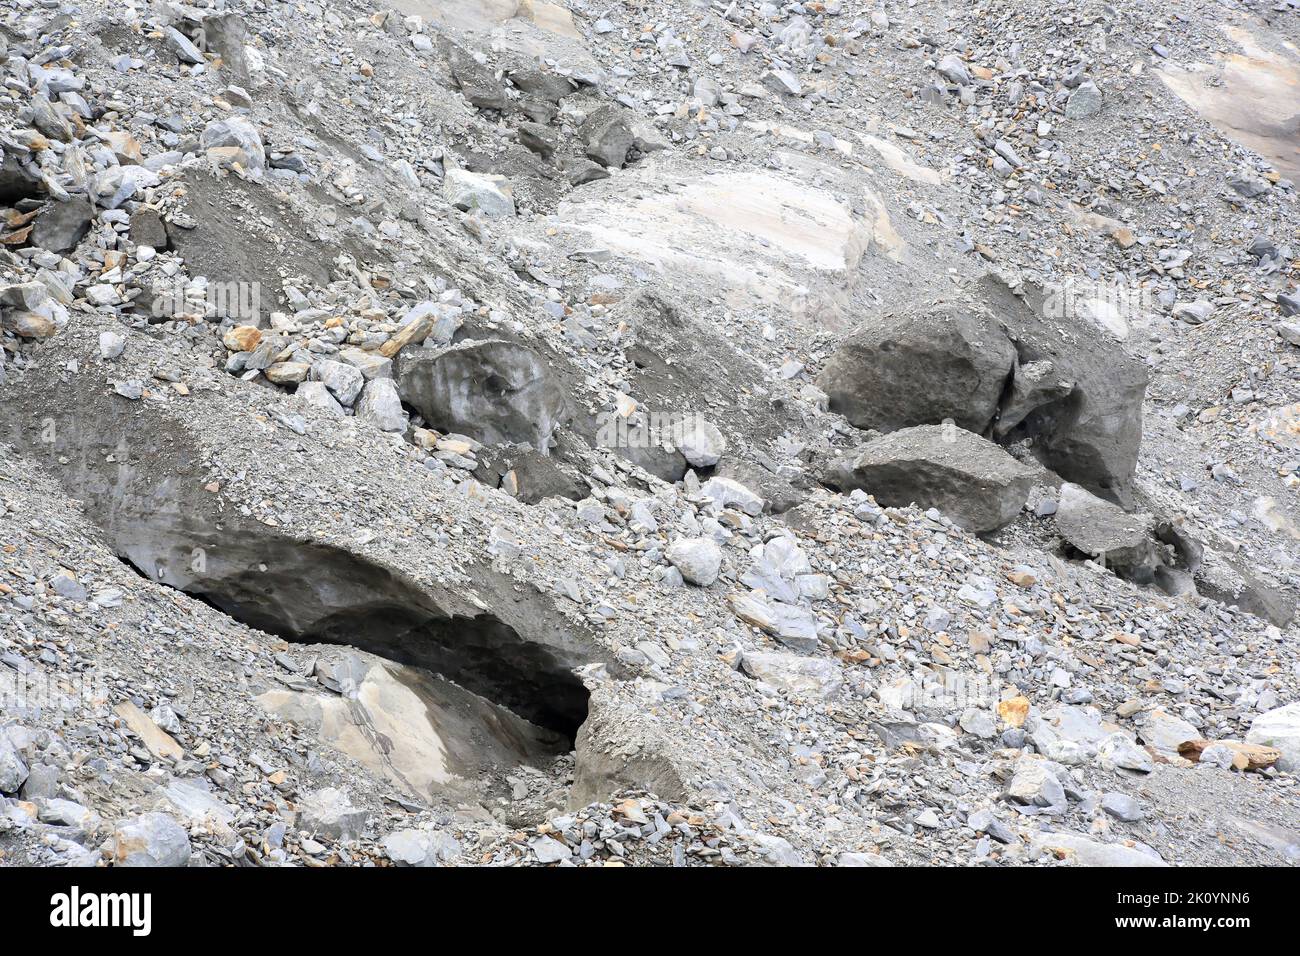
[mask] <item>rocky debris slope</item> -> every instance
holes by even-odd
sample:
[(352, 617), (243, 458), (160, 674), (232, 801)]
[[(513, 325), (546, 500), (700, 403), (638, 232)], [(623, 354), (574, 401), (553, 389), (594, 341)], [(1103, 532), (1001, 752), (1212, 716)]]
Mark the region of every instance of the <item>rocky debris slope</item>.
[(9, 5), (0, 16), (0, 692), (0, 860), (81, 865), (1109, 864), (1286, 863), (1300, 856), (1296, 803), (1297, 381), (1295, 139), (1258, 105), (1296, 73), (1296, 8), (1008, 3), (952, 11), (930, 3), (610, 6), (250, 0)]

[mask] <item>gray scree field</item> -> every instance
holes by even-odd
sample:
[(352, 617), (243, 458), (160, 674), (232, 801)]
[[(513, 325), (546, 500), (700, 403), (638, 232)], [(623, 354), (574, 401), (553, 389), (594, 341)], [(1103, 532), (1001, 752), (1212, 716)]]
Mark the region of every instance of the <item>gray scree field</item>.
[(5, 0), (0, 23), (0, 866), (1295, 866), (1300, 853), (1300, 14), (1295, 0), (993, 0), (975, 5), (913, 0)]

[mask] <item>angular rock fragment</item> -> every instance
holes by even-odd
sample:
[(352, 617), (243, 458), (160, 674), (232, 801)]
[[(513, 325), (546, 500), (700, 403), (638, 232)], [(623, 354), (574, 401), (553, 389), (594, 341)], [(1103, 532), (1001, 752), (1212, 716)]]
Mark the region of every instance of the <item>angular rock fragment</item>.
[(31, 98), (32, 118), (32, 125), (47, 137), (64, 142), (70, 142), (73, 138), (73, 130), (60, 107), (56, 107), (45, 95), (38, 95)]
[(792, 535), (776, 536), (750, 550), (753, 565), (741, 576), (742, 582), (757, 591), (761, 591), (770, 597), (793, 604), (799, 603), (802, 598), (819, 596), (825, 584), (824, 576), (814, 574), (810, 561)]
[(1290, 772), (1300, 771), (1300, 702), (1295, 702), (1266, 712), (1255, 717), (1246, 735), (1246, 742), (1276, 749), (1282, 754), (1275, 764), (1279, 770)]
[(613, 104), (605, 104), (593, 111), (579, 128), (578, 134), (585, 146), (586, 156), (608, 168), (620, 168), (625, 164), (628, 152), (633, 146), (634, 138), (629, 122), (622, 108)]
[(278, 362), (269, 366), (262, 371), (268, 381), (278, 385), (296, 385), (305, 382), (311, 370), (311, 365), (304, 362)]
[(299, 826), (302, 831), (309, 834), (323, 836), (333, 840), (350, 841), (360, 837), (369, 821), (369, 813), (363, 809), (355, 807), (346, 793), (333, 787), (322, 789), (309, 795), (301, 804)]
[(721, 565), (721, 551), (713, 541), (703, 538), (680, 538), (669, 545), (665, 552), (665, 557), (681, 574), (683, 579), (689, 583), (705, 587), (717, 580)]
[(971, 76), (964, 62), (955, 54), (948, 54), (939, 61), (936, 67), (937, 72), (948, 82), (958, 86), (971, 86)]
[(1118, 507), (1097, 497), (1078, 485), (1067, 483), (1062, 486), (1054, 520), (1061, 537), (1075, 550), (1091, 558), (1102, 561), (1108, 568), (1142, 583), (1148, 583), (1154, 579), (1154, 570), (1160, 562), (1153, 535), (1155, 521), (1148, 515), (1126, 513)]
[(800, 654), (813, 654), (818, 646), (817, 620), (814, 614), (806, 608), (767, 598), (761, 591), (755, 591), (748, 594), (735, 594), (728, 597), (728, 605), (739, 619), (771, 636)]
[(670, 755), (674, 749), (653, 722), (646, 721), (640, 710), (614, 699), (606, 692), (594, 692), (591, 698), (589, 715), (578, 731), (575, 747), (574, 781), (569, 793), (569, 806), (579, 807), (596, 800), (606, 801), (617, 792), (631, 788), (642, 790), (668, 800), (684, 800), (687, 790), (682, 772)]
[(132, 216), (130, 222), (130, 239), (138, 245), (148, 246), (158, 250), (164, 250), (170, 245), (166, 226), (157, 210), (142, 205)]
[(339, 350), (338, 359), (358, 368), (367, 382), (380, 378), (393, 378), (393, 361), (381, 354), (357, 348), (350, 347)]
[(157, 757), (172, 760), (178, 760), (184, 756), (184, 750), (174, 738), (159, 726), (150, 716), (128, 701), (115, 706), (114, 712), (123, 722), (144, 744), (151, 754)]
[(265, 152), (260, 133), (255, 125), (245, 117), (234, 116), (209, 123), (201, 133), (200, 143), (204, 150), (214, 150), (233, 149), (237, 152), (235, 157), (241, 166), (251, 171), (261, 170), (265, 165)]
[(488, 217), (510, 217), (515, 215), (515, 207), (508, 181), (505, 177), (470, 172), (462, 169), (448, 169), (444, 177), (443, 194), (449, 203), (462, 211), (479, 212)]
[(894, 432), (866, 445), (845, 472), (842, 480), (873, 495), (879, 503), (888, 506), (904, 506), (914, 503), (924, 508), (937, 508), (959, 526), (971, 532), (989, 532), (1001, 527), (1017, 517), (1028, 496), (1034, 473), (990, 441), (954, 426), (921, 426)]
[(1206, 551), (1203, 565), (1194, 569), (1194, 582), (1196, 591), (1203, 596), (1227, 605), (1232, 605), (1285, 628), (1295, 618), (1297, 601), (1282, 588), (1265, 580), (1240, 561), (1213, 551)]
[(365, 384), (364, 377), (358, 369), (351, 365), (333, 360), (324, 359), (316, 362), (312, 365), (311, 379), (324, 384), (337, 401), (342, 405), (351, 407), (360, 395)]
[(1104, 738), (1097, 746), (1097, 763), (1103, 768), (1109, 770), (1125, 770), (1140, 773), (1151, 773), (1154, 769), (1154, 760), (1148, 751), (1138, 745), (1125, 733), (1117, 731)]
[(1178, 755), (1193, 762), (1201, 762), (1203, 755), (1207, 761), (1212, 750), (1221, 748), (1228, 751), (1228, 759), (1231, 766), (1240, 771), (1254, 771), (1266, 769), (1275, 765), (1282, 757), (1282, 752), (1274, 747), (1228, 740), (1211, 740), (1198, 738), (1186, 741), (1179, 745)]
[(99, 335), (99, 348), (101, 360), (111, 361), (121, 356), (125, 349), (126, 340), (121, 334), (113, 332), (104, 332)]
[(604, 447), (612, 447), (617, 454), (653, 475), (667, 482), (681, 481), (690, 466), (678, 446), (673, 442), (668, 430), (638, 425), (627, 428), (620, 434), (617, 428), (612, 429), (613, 434), (607, 436), (598, 432), (597, 443)]
[(190, 841), (185, 829), (170, 816), (159, 812), (149, 812), (117, 824), (112, 837), (112, 858), (115, 866), (132, 867), (180, 867), (189, 865), (191, 853)]
[(762, 75), (761, 81), (764, 87), (779, 95), (798, 96), (802, 95), (802, 85), (798, 77), (791, 70), (781, 69), (774, 69), (766, 72)]
[(700, 488), (700, 495), (710, 503), (712, 509), (716, 512), (729, 508), (754, 516), (762, 514), (765, 502), (762, 497), (741, 483), (732, 479), (723, 477), (713, 477)]
[(982, 433), (993, 419), (1016, 358), (1015, 349), (996, 325), (953, 307), (917, 313), (897, 313), (863, 323), (840, 346), (817, 377), (817, 385), (828, 395), (831, 409), (842, 414), (854, 425), (886, 432), (917, 425), (938, 424), (949, 419), (965, 430)]
[(993, 430), (993, 435), (1000, 440), (1009, 434), (1033, 412), (1043, 406), (1065, 399), (1073, 391), (1074, 383), (1063, 378), (1057, 371), (1055, 364), (1047, 359), (1016, 366), (1012, 376), (1010, 390), (1003, 398)]
[(435, 867), (452, 861), (460, 855), (461, 849), (455, 838), (441, 831), (402, 829), (388, 834), (383, 841), (384, 850), (389, 859), (398, 865), (416, 867)]
[(72, 251), (86, 234), (95, 216), (95, 211), (89, 202), (82, 198), (72, 198), (65, 202), (56, 202), (47, 206), (36, 218), (29, 238), (32, 244), (56, 253), (62, 254)]
[(1195, 726), (1161, 708), (1157, 708), (1144, 715), (1138, 726), (1138, 732), (1143, 743), (1157, 752), (1166, 756), (1178, 755), (1182, 743), (1199, 738), (1199, 732)]
[(318, 381), (305, 381), (300, 384), (295, 392), (295, 396), (306, 403), (320, 408), (337, 417), (346, 417), (346, 410), (336, 399), (324, 382)]
[(601, 180), (610, 178), (610, 174), (606, 168), (600, 164), (584, 158), (577, 158), (564, 163), (565, 175), (572, 186), (578, 186)]
[(257, 348), (261, 342), (263, 335), (260, 329), (254, 326), (240, 325), (228, 329), (222, 336), (223, 345), (231, 352), (242, 352), (251, 351)]
[(1007, 799), (1018, 803), (1042, 807), (1065, 807), (1066, 797), (1061, 783), (1047, 761), (1022, 758), (1016, 766), (1016, 771), (1006, 787), (1004, 795)]
[(0, 328), (12, 332), (18, 337), (27, 339), (42, 340), (52, 337), (58, 329), (53, 321), (46, 316), (41, 314), (11, 309), (0, 313)]
[(1065, 114), (1068, 119), (1083, 119), (1096, 115), (1102, 109), (1103, 99), (1100, 89), (1093, 81), (1086, 81), (1069, 94), (1066, 105)]
[(44, 823), (77, 829), (88, 834), (97, 830), (102, 821), (98, 814), (86, 807), (73, 801), (55, 797), (44, 799), (39, 810), (39, 819)]
[(451, 73), (461, 92), (472, 105), (480, 109), (504, 110), (508, 102), (504, 89), (501, 84), (487, 67), (481, 64), (468, 52), (454, 45), (451, 50), (450, 61)]
[(575, 91), (575, 84), (567, 77), (533, 64), (522, 64), (508, 68), (505, 75), (513, 85), (525, 93), (551, 103), (557, 103), (562, 99)]
[(236, 11), (224, 12), (208, 12), (202, 17), (201, 26), (206, 50), (215, 53), (220, 57), (222, 69), (229, 70), (240, 83), (251, 86), (250, 61), (254, 55), (246, 52), (247, 33), (242, 14)]
[[(1002, 429), (998, 439), (1007, 443), (1033, 438), (1032, 451), (1046, 466), (1063, 477), (1109, 499), (1127, 503), (1142, 436), (1142, 408), (1148, 377), (1145, 366), (1128, 354), (1114, 338), (1078, 327), (1071, 313), (1069, 289), (1047, 291), (1027, 283), (1012, 287), (1004, 277), (990, 272), (979, 285), (986, 303), (1014, 342), (1021, 368), (1049, 360), (1055, 369), (1039, 383), (1072, 383), (1072, 388), (1055, 400), (1039, 404), (1020, 417), (1013, 385), (1010, 418), (1020, 418), (1015, 427)], [(1045, 397), (1039, 389), (1035, 401)]]
[(550, 160), (555, 154), (559, 147), (552, 129), (539, 123), (521, 123), (516, 130), (516, 136), (519, 142), (545, 160)]
[(29, 771), (27, 766), (5, 732), (0, 727), (0, 794), (16, 794), (27, 779)]
[(204, 62), (203, 54), (190, 39), (174, 27), (166, 27), (163, 32), (166, 42), (181, 62), (191, 64), (200, 64)]
[(403, 433), (407, 425), (407, 416), (403, 409), (397, 388), (392, 379), (384, 378), (376, 378), (366, 383), (356, 404), (356, 415), (358, 419), (370, 421), (383, 431)]
[(1046, 853), (1079, 866), (1092, 867), (1164, 867), (1168, 865), (1154, 851), (1144, 848), (1132, 847), (1120, 842), (1106, 843), (1095, 837), (1078, 833), (1057, 832), (1041, 834), (1033, 839), (1031, 850), (1036, 856)]
[(587, 494), (590, 488), (552, 458), (532, 449), (512, 446), (504, 449), (478, 453), (479, 467), (475, 472), (476, 477), (490, 487), (499, 487), (519, 500), (531, 505), (554, 496), (581, 501)]
[(677, 423), (673, 429), (673, 440), (689, 464), (693, 467), (702, 468), (716, 465), (726, 450), (726, 440), (717, 427), (699, 416), (691, 415)]

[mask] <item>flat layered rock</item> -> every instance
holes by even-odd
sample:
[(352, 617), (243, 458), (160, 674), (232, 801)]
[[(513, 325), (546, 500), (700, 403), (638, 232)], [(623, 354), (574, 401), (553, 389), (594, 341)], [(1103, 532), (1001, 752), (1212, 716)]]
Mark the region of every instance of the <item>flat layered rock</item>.
[(769, 302), (788, 302), (807, 293), (807, 281), (814, 277), (846, 283), (872, 241), (880, 224), (857, 214), (831, 194), (785, 176), (757, 171), (675, 175), (653, 166), (632, 171), (616, 188), (588, 194), (585, 190), (560, 205), (560, 230), (594, 241), (620, 255), (652, 265), (666, 273), (698, 282), (707, 288), (727, 287)]
[(1039, 835), (1032, 842), (1031, 849), (1034, 854), (1048, 854), (1075, 865), (1087, 867), (1164, 867), (1168, 865), (1154, 852), (1117, 842), (1108, 844), (1097, 838), (1078, 833), (1060, 832)]
[(976, 533), (996, 530), (1015, 518), (1027, 499), (1034, 473), (994, 443), (957, 427), (928, 425), (900, 430), (868, 444), (852, 463), (847, 476), (852, 485), (869, 493), (881, 504), (899, 507), (914, 503), (925, 508), (937, 508), (962, 528)]

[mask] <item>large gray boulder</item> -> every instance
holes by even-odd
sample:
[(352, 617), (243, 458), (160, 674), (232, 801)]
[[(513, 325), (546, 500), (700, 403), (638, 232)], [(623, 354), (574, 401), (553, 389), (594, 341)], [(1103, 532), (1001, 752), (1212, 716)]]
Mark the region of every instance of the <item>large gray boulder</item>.
[(967, 431), (983, 432), (992, 421), (1016, 359), (1016, 350), (994, 323), (957, 308), (945, 306), (922, 312), (900, 312), (869, 321), (853, 331), (822, 369), (816, 383), (828, 395), (831, 410), (842, 413), (855, 426), (888, 432), (913, 426), (940, 423), (948, 419)]
[(1154, 520), (1150, 515), (1127, 513), (1117, 506), (1094, 495), (1079, 485), (1068, 483), (1061, 486), (1055, 521), (1058, 532), (1071, 547), (1087, 556), (1104, 562), (1106, 566), (1123, 576), (1148, 584), (1153, 579), (1154, 569), (1161, 563), (1159, 550), (1154, 538)]
[[(1030, 284), (1013, 288), (1005, 279), (991, 272), (981, 283), (982, 297), (1015, 344), (1021, 368), (1035, 379), (1012, 391), (1009, 404), (1022, 402), (1024, 394), (1036, 394), (1038, 401), (1032, 408), (1016, 408), (1017, 424), (999, 437), (1009, 443), (1032, 437), (1034, 454), (1055, 473), (1109, 499), (1128, 505), (1131, 501), (1131, 485), (1142, 434), (1142, 408), (1148, 377), (1146, 367), (1090, 319), (1072, 316), (1069, 296), (1052, 295)], [(1050, 370), (1038, 363), (1051, 362)]]
[(306, 833), (331, 839), (345, 841), (358, 839), (362, 835), (369, 820), (369, 814), (365, 809), (354, 806), (346, 793), (335, 788), (324, 788), (307, 796), (300, 804), (299, 828)]
[(453, 44), (450, 49), (449, 62), (451, 73), (462, 94), (474, 106), (481, 109), (504, 110), (508, 102), (503, 86), (490, 69), (474, 59), (473, 55)]
[(434, 429), (467, 435), (486, 444), (527, 443), (545, 455), (551, 436), (567, 414), (568, 398), (542, 358), (530, 348), (504, 340), (467, 341), (441, 350), (403, 351), (397, 383), (402, 400), (420, 412)]
[(963, 529), (982, 533), (1000, 528), (1016, 517), (1027, 498), (1035, 471), (1017, 461), (997, 445), (973, 433), (948, 425), (915, 427), (900, 430), (867, 444), (841, 476), (846, 491), (857, 487), (873, 495), (879, 503), (888, 506), (918, 505), (937, 508)]
[(702, 468), (715, 466), (727, 449), (726, 440), (719, 429), (710, 422), (697, 415), (688, 415), (675, 424), (672, 430), (672, 437), (675, 444), (692, 467)]
[(596, 432), (595, 442), (598, 446), (611, 449), (615, 453), (655, 476), (670, 483), (681, 480), (690, 466), (686, 458), (673, 439), (670, 429), (639, 425), (628, 426), (622, 419), (608, 418)]
[(833, 658), (804, 656), (785, 652), (749, 651), (742, 656), (742, 668), (749, 676), (796, 696), (831, 700), (838, 695), (843, 686), (843, 665)]
[(388, 834), (383, 841), (385, 853), (389, 859), (399, 866), (426, 867), (435, 867), (455, 859), (460, 855), (461, 848), (457, 840), (448, 833), (436, 830), (404, 829)]
[(478, 212), (487, 217), (513, 217), (516, 213), (513, 196), (507, 178), (496, 175), (475, 173), (464, 169), (450, 168), (445, 171), (443, 183), (443, 196), (455, 208), (468, 212)]
[(366, 383), (356, 404), (356, 414), (359, 419), (368, 420), (383, 431), (396, 432), (404, 432), (407, 425), (407, 416), (403, 410), (397, 388), (391, 378), (376, 378)]
[(1148, 376), (1145, 366), (1076, 306), (1081, 299), (1069, 289), (1049, 292), (1028, 284), (1015, 285), (991, 272), (977, 286), (979, 305), (968, 309), (950, 305), (900, 311), (869, 320), (852, 332), (823, 368), (816, 382), (829, 397), (831, 409), (845, 415), (855, 426), (887, 432), (920, 424), (937, 424), (946, 420), (1007, 445), (1032, 438), (1031, 450), (1049, 469), (1097, 494), (1127, 506), (1132, 504), (1132, 480), (1142, 433), (1142, 407)]
[(1031, 842), (1031, 852), (1035, 857), (1047, 855), (1068, 861), (1078, 867), (1142, 867), (1147, 868), (1168, 866), (1155, 851), (1141, 846), (1130, 846), (1120, 842), (1106, 843), (1094, 836), (1072, 832), (1039, 833)]
[(259, 130), (250, 120), (241, 116), (233, 116), (209, 122), (200, 135), (200, 145), (205, 150), (229, 147), (237, 147), (243, 155), (242, 165), (248, 170), (260, 171), (265, 166), (265, 150)]
[(313, 364), (310, 374), (311, 380), (323, 383), (336, 400), (341, 404), (347, 406), (352, 406), (361, 393), (365, 383), (362, 373), (354, 366), (330, 359), (321, 359)]

